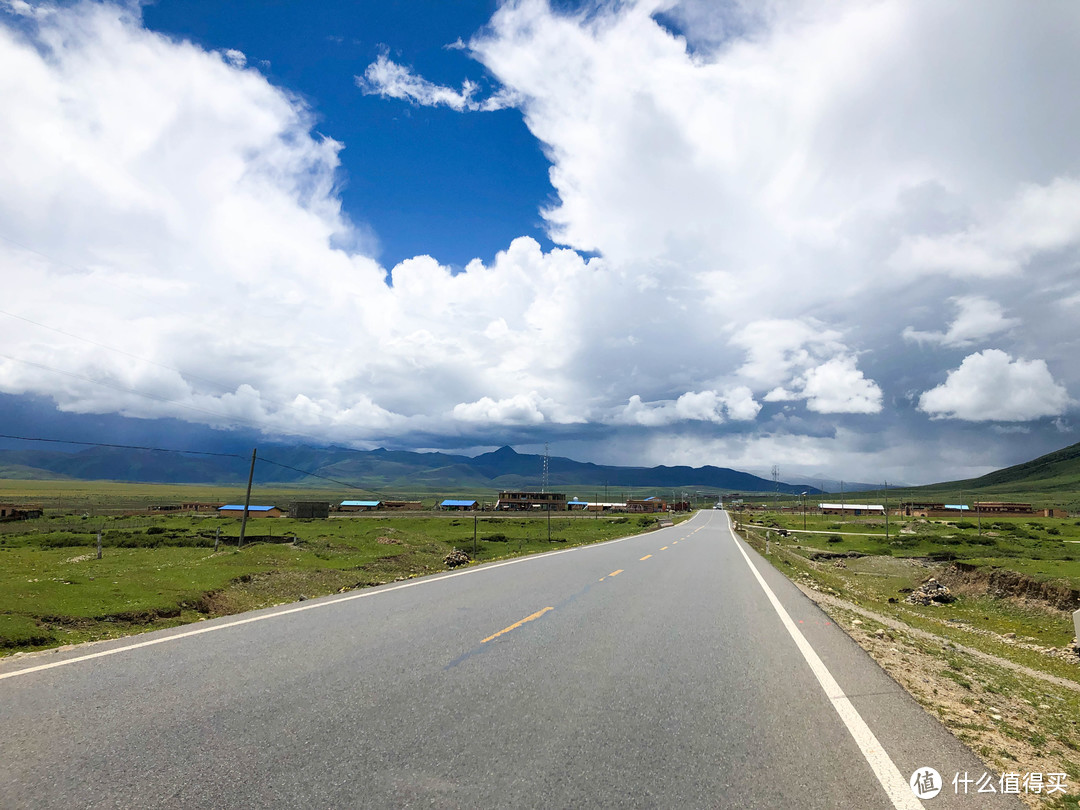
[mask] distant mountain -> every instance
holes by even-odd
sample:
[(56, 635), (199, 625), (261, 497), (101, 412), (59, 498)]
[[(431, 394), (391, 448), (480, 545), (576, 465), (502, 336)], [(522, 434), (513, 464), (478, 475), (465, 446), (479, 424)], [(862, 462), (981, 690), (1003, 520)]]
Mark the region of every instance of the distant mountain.
[(1073, 495), (1080, 486), (1080, 442), (1027, 462), (1020, 463), (976, 478), (930, 485), (919, 489), (926, 491), (941, 490), (956, 491), (963, 490), (968, 491), (981, 490), (993, 492), (1003, 492), (1017, 494), (1066, 492)]
[[(533, 454), (519, 454), (509, 447), (472, 457), (450, 454), (384, 450), (358, 451), (347, 449), (273, 446), (257, 453), (256, 480), (261, 484), (295, 484), (316, 483), (326, 486), (325, 478), (373, 490), (444, 491), (455, 489), (540, 489), (544, 457)], [(157, 483), (239, 483), (246, 480), (250, 457), (242, 454), (183, 453), (96, 446), (76, 453), (45, 451), (0, 450), (0, 477), (29, 479), (46, 477)], [(599, 493), (601, 489), (619, 490), (652, 488), (670, 490), (701, 488), (729, 492), (797, 494), (804, 491), (819, 493), (815, 487), (774, 482), (751, 474), (721, 467), (624, 467), (597, 465), (560, 457), (549, 458), (549, 488), (556, 490), (585, 490), (581, 495)]]

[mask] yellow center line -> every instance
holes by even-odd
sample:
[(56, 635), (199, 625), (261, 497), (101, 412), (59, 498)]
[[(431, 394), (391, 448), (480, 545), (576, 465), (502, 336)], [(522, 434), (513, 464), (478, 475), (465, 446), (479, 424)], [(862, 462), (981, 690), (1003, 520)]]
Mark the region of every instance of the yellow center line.
[(660, 549), (661, 550), (668, 550), (669, 547), (667, 546), (665, 546)]
[(613, 577), (623, 572), (623, 569), (617, 569), (617, 570), (609, 574), (608, 576)]
[(643, 561), (649, 559), (652, 555), (650, 554), (648, 554), (639, 559), (639, 561)]
[(484, 639), (480, 643), (485, 643), (494, 639), (523, 625), (540, 617), (548, 611), (555, 610), (551, 605), (538, 611)]

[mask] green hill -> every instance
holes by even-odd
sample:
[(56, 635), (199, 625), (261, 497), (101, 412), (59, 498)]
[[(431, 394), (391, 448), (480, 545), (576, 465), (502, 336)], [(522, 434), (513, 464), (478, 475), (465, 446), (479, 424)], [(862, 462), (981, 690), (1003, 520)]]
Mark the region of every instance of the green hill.
[(1039, 505), (1063, 505), (1073, 509), (1080, 500), (1080, 442), (1027, 462), (1015, 465), (975, 478), (918, 487), (911, 490), (927, 495), (937, 492), (969, 492), (985, 499), (1030, 501)]

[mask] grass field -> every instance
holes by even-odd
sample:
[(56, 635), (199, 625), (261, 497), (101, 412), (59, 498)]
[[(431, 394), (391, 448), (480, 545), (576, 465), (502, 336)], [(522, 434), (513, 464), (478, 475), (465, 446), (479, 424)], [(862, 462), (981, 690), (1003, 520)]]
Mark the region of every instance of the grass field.
[[(472, 515), (408, 516), (359, 515), (318, 520), (250, 519), (243, 548), (237, 548), (240, 520), (213, 515), (157, 516), (90, 516), (54, 515), (35, 520), (0, 524), (0, 654), (119, 636), (445, 570), (444, 557), (453, 549), (463, 550), (478, 562), (606, 540), (654, 528), (655, 516), (605, 516), (598, 518), (558, 513), (548, 523), (547, 516)], [(92, 493), (101, 512), (113, 510), (96, 489)], [(146, 497), (146, 493), (119, 490), (121, 499)], [(97, 532), (102, 532), (102, 558), (97, 558)]]

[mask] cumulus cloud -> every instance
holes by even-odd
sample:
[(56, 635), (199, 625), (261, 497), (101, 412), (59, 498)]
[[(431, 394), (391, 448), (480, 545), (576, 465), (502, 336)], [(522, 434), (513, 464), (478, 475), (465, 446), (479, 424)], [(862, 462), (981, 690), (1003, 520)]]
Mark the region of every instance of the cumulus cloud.
[(626, 406), (617, 413), (613, 421), (617, 423), (655, 427), (669, 425), (679, 422), (708, 422), (720, 424), (728, 420), (743, 421), (754, 420), (762, 406), (754, 398), (750, 389), (744, 386), (738, 386), (725, 393), (710, 390), (699, 392), (686, 392), (674, 400), (644, 402), (639, 395), (631, 396)]
[(1028, 421), (1062, 414), (1071, 403), (1065, 387), (1056, 382), (1043, 360), (1015, 359), (1003, 351), (992, 349), (970, 355), (964, 359), (959, 368), (951, 371), (943, 384), (923, 393), (919, 400), (919, 409), (936, 418), (951, 418), (977, 422), (988, 421)]
[(856, 365), (856, 358), (849, 356), (841, 356), (810, 368), (794, 379), (788, 388), (782, 387), (774, 389), (764, 397), (769, 402), (806, 400), (808, 409), (817, 413), (830, 414), (854, 413), (863, 414), (879, 413), (882, 409), (882, 391), (876, 383), (865, 378)]
[[(341, 207), (342, 157), (365, 149), (347, 133), (315, 134), (313, 111), (227, 50), (218, 53), (146, 31), (135, 6), (77, 2), (56, 7), (6, 0), (0, 6), (0, 268), (21, 321), (0, 314), (0, 392), (46, 394), (63, 409), (180, 418), (363, 445), (421, 435), (473, 447), (503, 424), (534, 438), (570, 425), (583, 439), (651, 425), (674, 447), (693, 448), (697, 430), (744, 436), (708, 448), (745, 464), (777, 452), (850, 464), (876, 447), (860, 443), (868, 416), (901, 432), (948, 427), (928, 417), (1024, 419), (1068, 414), (1080, 367), (1070, 309), (1080, 297), (1079, 99), (1071, 79), (1080, 72), (1080, 5), (879, 2), (801, 0), (718, 12), (705, 0), (593, 3), (569, 12), (541, 0), (507, 1), (464, 46), (496, 87), (432, 82), (383, 54), (356, 80), (361, 90), (387, 100), (468, 112), (514, 106), (549, 159), (555, 196), (540, 213), (559, 248), (545, 251), (532, 238), (516, 238), (492, 260), (453, 270), (435, 256), (417, 256), (387, 269), (371, 258), (370, 241)], [(1006, 360), (985, 352), (963, 362), (909, 349), (912, 342), (963, 350), (992, 338)], [(996, 406), (983, 384), (966, 377), (996, 369), (1012, 393)], [(917, 425), (888, 406), (910, 390), (923, 391)], [(781, 401), (787, 430), (808, 434), (769, 440)]]
[(1019, 319), (1005, 317), (1004, 309), (1000, 304), (980, 296), (962, 296), (951, 299), (958, 311), (956, 317), (945, 332), (919, 331), (909, 326), (905, 328), (902, 334), (905, 340), (954, 347), (965, 347), (973, 345), (989, 337), (1019, 325)]

